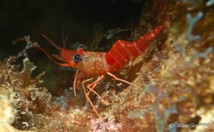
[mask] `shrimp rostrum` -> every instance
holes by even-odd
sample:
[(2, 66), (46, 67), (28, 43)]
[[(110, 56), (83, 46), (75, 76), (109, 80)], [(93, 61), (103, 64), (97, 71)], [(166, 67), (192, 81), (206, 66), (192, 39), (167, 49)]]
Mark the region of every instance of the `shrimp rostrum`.
[[(44, 52), (53, 62), (59, 65), (66, 67), (72, 67), (77, 68), (73, 85), (74, 90), (74, 94), (76, 97), (76, 87), (80, 88), (80, 83), (82, 83), (82, 85), (84, 92), (86, 98), (90, 103), (98, 117), (101, 118), (101, 117), (94, 106), (94, 105), (89, 97), (90, 93), (92, 92), (97, 95), (100, 99), (107, 103), (95, 90), (95, 88), (99, 82), (103, 79), (105, 75), (109, 75), (113, 77), (115, 79), (122, 82), (126, 83), (135, 87), (139, 87), (125, 80), (117, 78), (117, 77), (112, 74), (115, 71), (120, 69), (125, 66), (127, 62), (131, 60), (132, 61), (142, 53), (148, 45), (151, 40), (162, 30), (163, 26), (159, 26), (159, 27), (150, 32), (149, 32), (139, 39), (138, 41), (134, 42), (127, 42), (123, 40), (118, 40), (113, 46), (110, 50), (110, 51), (106, 53), (98, 52), (85, 51), (85, 46), (81, 45), (76, 49), (78, 50), (71, 50), (60, 47), (43, 34), (43, 38), (44, 37), (55, 47), (60, 51), (60, 55), (54, 55), (52, 56), (59, 60), (62, 62), (58, 62), (54, 59), (42, 48), (36, 43), (33, 42), (25, 38), (19, 38), (15, 41), (25, 41), (34, 45)], [(83, 77), (91, 77), (87, 79), (81, 82), (81, 78), (85, 78)], [(92, 82), (86, 86), (84, 85), (88, 82)], [(94, 80), (96, 81), (91, 81)]]

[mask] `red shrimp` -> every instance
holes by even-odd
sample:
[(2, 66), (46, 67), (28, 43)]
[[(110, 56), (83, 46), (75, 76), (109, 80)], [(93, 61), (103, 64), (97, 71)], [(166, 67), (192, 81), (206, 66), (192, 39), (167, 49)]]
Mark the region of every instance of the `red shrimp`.
[[(80, 87), (81, 78), (86, 77), (92, 77), (83, 81), (82, 80), (82, 84), (86, 99), (88, 100), (93, 108), (93, 109), (100, 119), (101, 117), (97, 111), (89, 97), (89, 95), (92, 91), (94, 93), (105, 102), (109, 103), (103, 99), (94, 89), (97, 85), (104, 77), (106, 74), (111, 76), (115, 79), (136, 87), (139, 87), (125, 80), (117, 78), (117, 77), (112, 74), (115, 71), (124, 67), (128, 61), (132, 61), (142, 53), (148, 45), (151, 40), (162, 30), (163, 26), (159, 26), (159, 27), (150, 32), (146, 34), (137, 41), (135, 42), (127, 42), (123, 40), (118, 40), (110, 50), (109, 52), (105, 53), (98, 52), (84, 51), (84, 47), (81, 47), (76, 50), (70, 50), (63, 48), (60, 47), (43, 34), (43, 38), (44, 37), (55, 47), (59, 50), (61, 54), (59, 55), (52, 55), (56, 58), (65, 63), (61, 63), (56, 61), (42, 48), (36, 43), (34, 43), (29, 40), (24, 38), (20, 38), (15, 41), (25, 41), (32, 44), (36, 46), (41, 50), (55, 63), (62, 66), (67, 67), (73, 67), (78, 69), (76, 72), (73, 86), (74, 88), (74, 94), (76, 97), (76, 86), (77, 84), (79, 89)], [(87, 86), (88, 90), (86, 89), (85, 84), (85, 83), (93, 80), (97, 77), (96, 81), (93, 82), (88, 85)]]

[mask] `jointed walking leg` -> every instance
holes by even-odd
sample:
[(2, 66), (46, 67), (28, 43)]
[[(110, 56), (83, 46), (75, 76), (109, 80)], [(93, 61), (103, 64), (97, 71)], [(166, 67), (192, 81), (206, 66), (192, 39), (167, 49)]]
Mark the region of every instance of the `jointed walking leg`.
[[(93, 108), (93, 109), (100, 119), (102, 119), (102, 118), (99, 114), (94, 106), (94, 105), (90, 99), (86, 92), (85, 83), (90, 81), (94, 79), (94, 77), (91, 78), (83, 81), (82, 84), (85, 95), (86, 98), (90, 103)], [(94, 92), (94, 91), (93, 90), (93, 92)]]
[(74, 93), (75, 97), (76, 95), (76, 82), (79, 75), (79, 73), (78, 75), (79, 70), (77, 70), (75, 75), (74, 84), (73, 82)]
[(140, 88), (140, 87), (129, 82), (125, 80), (118, 78), (114, 75), (109, 72), (106, 73), (111, 76), (116, 80), (126, 83), (135, 87)]
[[(96, 91), (94, 91), (94, 89), (97, 85), (97, 83), (98, 83), (103, 79), (104, 75), (100, 76), (99, 76), (97, 80), (94, 82), (88, 85), (87, 86), (88, 90), (89, 88), (89, 92), (87, 92), (87, 96), (89, 96), (90, 92), (93, 92), (104, 102), (107, 104), (108, 104), (108, 101), (107, 101), (100, 96)], [(90, 87), (93, 86), (92, 88)]]

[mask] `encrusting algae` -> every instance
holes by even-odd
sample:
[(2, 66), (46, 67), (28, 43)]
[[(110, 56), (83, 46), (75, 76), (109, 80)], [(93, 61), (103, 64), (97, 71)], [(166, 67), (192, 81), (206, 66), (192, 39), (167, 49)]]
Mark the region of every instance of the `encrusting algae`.
[[(26, 56), (23, 61), (23, 69), (20, 70), (18, 66), (14, 64), (17, 58), (26, 52), (26, 50), (16, 56), (10, 57), (0, 62), (0, 125), (1, 131), (75, 131), (92, 131), (96, 132), (109, 131), (119, 131), (123, 132), (142, 131), (146, 132), (155, 131), (163, 132), (164, 131), (174, 132), (179, 131), (192, 131), (196, 132), (207, 131), (214, 131), (214, 49), (214, 25), (213, 10), (211, 9), (213, 5), (203, 4), (199, 2), (182, 2), (160, 3), (156, 0), (153, 0), (156, 6), (154, 10), (150, 4), (142, 13), (138, 27), (131, 33), (130, 40), (137, 40), (140, 35), (144, 34), (157, 25), (164, 23), (168, 26), (151, 42), (149, 46), (133, 63), (131, 70), (128, 65), (120, 72), (114, 73), (119, 77), (131, 82), (141, 88), (126, 85), (107, 76), (103, 81), (99, 83), (96, 90), (109, 104), (104, 104), (95, 94), (90, 96), (99, 114), (105, 118), (101, 121), (94, 112), (89, 103), (85, 103), (84, 93), (80, 90), (75, 97), (72, 89), (65, 89), (62, 97), (55, 97), (48, 92), (47, 88), (38, 86), (42, 83), (41, 78), (46, 75), (44, 71), (32, 80), (32, 72), (37, 68)], [(154, 19), (155, 24), (148, 23), (149, 19)], [(193, 5), (189, 12), (189, 5)], [(185, 9), (182, 11), (178, 11), (179, 8)], [(151, 17), (156, 13), (156, 18)], [(149, 9), (153, 11), (148, 12)]]

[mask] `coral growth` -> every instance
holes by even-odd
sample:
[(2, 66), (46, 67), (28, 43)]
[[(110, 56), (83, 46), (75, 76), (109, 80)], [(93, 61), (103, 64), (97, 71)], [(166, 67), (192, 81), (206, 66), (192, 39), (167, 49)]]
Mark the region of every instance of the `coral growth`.
[[(96, 95), (91, 94), (90, 97), (99, 113), (104, 119), (102, 120), (97, 117), (89, 103), (85, 101), (83, 90), (79, 90), (77, 96), (74, 96), (72, 88), (67, 88), (62, 92), (60, 97), (54, 97), (45, 87), (41, 87), (41, 78), (45, 73), (43, 72), (33, 79), (31, 73), (36, 70), (36, 66), (27, 58), (26, 51), (29, 47), (29, 44), (21, 53), (16, 56), (7, 58), (0, 63), (0, 116), (5, 118), (0, 118), (0, 127), (12, 131), (22, 130), (35, 131), (92, 131), (98, 132), (107, 131), (121, 131), (125, 132), (140, 131), (157, 131), (161, 132), (166, 131), (174, 132), (179, 131), (214, 131), (214, 72), (214, 36), (214, 22), (212, 6), (212, 0), (205, 2), (185, 1), (170, 2), (154, 0), (153, 4), (148, 4), (142, 12), (138, 27), (131, 33), (130, 40), (136, 40), (143, 34), (163, 23), (167, 25), (164, 29), (150, 44), (146, 51), (134, 61), (131, 69), (127, 66), (120, 72), (114, 73), (119, 77), (131, 82), (140, 87), (140, 88), (129, 86), (118, 82), (107, 76), (104, 81), (99, 83), (96, 90), (109, 104), (103, 104), (102, 100), (98, 99)], [(25, 55), (22, 71), (13, 62), (22, 55)], [(109, 36), (102, 36), (110, 38), (117, 33), (127, 29), (111, 30)], [(152, 19), (155, 23), (150, 23)], [(181, 8), (185, 10), (177, 10)]]

